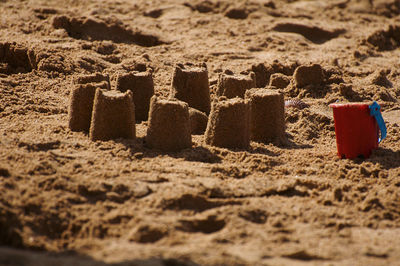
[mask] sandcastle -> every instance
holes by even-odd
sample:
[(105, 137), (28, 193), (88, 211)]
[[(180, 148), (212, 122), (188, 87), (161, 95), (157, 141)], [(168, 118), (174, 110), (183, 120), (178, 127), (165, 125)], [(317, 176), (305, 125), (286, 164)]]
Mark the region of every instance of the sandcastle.
[(186, 102), (189, 106), (209, 114), (210, 110), (210, 94), (208, 78), (208, 72), (206, 64), (203, 64), (200, 66), (178, 64), (175, 69), (173, 74), (171, 92), (170, 96), (179, 100)]
[(70, 102), (69, 109), (68, 113), (69, 115), (68, 119), (69, 127), (72, 131), (79, 131), (88, 132), (90, 127), (93, 105), (95, 94), (97, 88), (101, 88), (106, 90), (110, 89), (109, 76), (98, 73), (94, 73), (96, 74), (82, 76), (78, 77), (74, 82), (70, 97)]
[[(248, 149), (250, 143), (250, 139), (262, 142), (282, 143), (285, 139), (284, 106), (283, 95), (275, 90), (265, 89), (250, 89), (256, 86), (254, 73), (235, 75), (231, 72), (227, 71), (219, 77), (217, 95), (223, 95), (215, 100), (209, 118), (203, 110), (209, 110), (210, 99), (207, 68), (203, 65), (199, 67), (178, 65), (174, 73), (170, 99), (161, 99), (154, 95), (154, 86), (151, 72), (147, 71), (126, 73), (118, 75), (116, 79), (117, 90), (110, 90), (109, 77), (98, 73), (79, 77), (75, 81), (78, 85), (72, 90), (69, 119), (71, 130), (89, 131), (90, 140), (107, 140), (119, 138), (135, 138), (135, 117), (138, 121), (149, 119), (146, 140), (147, 145), (151, 148), (172, 152), (191, 147), (191, 134), (205, 134), (205, 142), (211, 145), (228, 148)], [(190, 104), (204, 108), (200, 110), (190, 107)], [(141, 112), (141, 118), (137, 118), (138, 112)], [(187, 102), (177, 99), (184, 98)], [(137, 101), (139, 106), (135, 105)]]
[(132, 91), (133, 95), (133, 100), (136, 110), (135, 108), (136, 121), (144, 121), (148, 119), (150, 100), (154, 93), (154, 86), (153, 79), (151, 71), (138, 72), (136, 71), (134, 72), (119, 74), (117, 77), (117, 84), (116, 86), (119, 91), (124, 92), (128, 90)]
[(254, 72), (251, 72), (247, 75), (240, 74), (236, 75), (229, 71), (225, 71), (225, 73), (219, 75), (217, 87), (217, 96), (224, 96), (230, 98), (239, 97), (244, 98), (246, 90), (256, 87), (256, 83), (255, 76)]
[(157, 96), (153, 96), (150, 104), (149, 121), (149, 125), (147, 130), (146, 143), (150, 148), (153, 148), (168, 152), (178, 151), (186, 148), (190, 148), (192, 144), (191, 139), (191, 131), (188, 107), (188, 103), (174, 99), (167, 100), (158, 98)]
[(131, 91), (123, 93), (116, 91), (107, 91), (97, 88), (95, 96), (89, 136), (91, 140), (107, 140), (119, 138), (123, 138), (134, 139), (136, 135), (135, 130), (135, 112), (133, 100), (133, 95)]
[(240, 98), (227, 99), (222, 97), (219, 100), (214, 102), (212, 107), (205, 134), (205, 142), (210, 145), (228, 148), (238, 148), (247, 149), (250, 144), (250, 113), (248, 101)]
[(250, 139), (256, 141), (266, 143), (271, 142), (279, 145), (285, 143), (285, 126), (284, 103), (284, 98), (283, 94), (271, 89), (251, 89), (246, 92), (245, 98), (249, 100), (251, 113), (250, 126)]

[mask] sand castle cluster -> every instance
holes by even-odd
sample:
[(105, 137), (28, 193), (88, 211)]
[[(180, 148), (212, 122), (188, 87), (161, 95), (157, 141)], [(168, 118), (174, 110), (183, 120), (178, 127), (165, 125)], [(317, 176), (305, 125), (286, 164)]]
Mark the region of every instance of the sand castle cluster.
[[(251, 141), (267, 143), (284, 144), (286, 140), (285, 136), (284, 95), (277, 89), (288, 84), (285, 76), (272, 76), (270, 84), (278, 86), (266, 86), (262, 88), (257, 88), (256, 76), (254, 72), (235, 74), (228, 70), (220, 74), (217, 85), (215, 100), (211, 102), (208, 72), (206, 64), (195, 65), (188, 63), (177, 65), (173, 74), (169, 98), (164, 98), (154, 95), (154, 86), (152, 72), (148, 70), (130, 72), (116, 75), (116, 88), (110, 88), (110, 76), (98, 73), (79, 77), (74, 82), (71, 96), (69, 112), (69, 126), (71, 130), (88, 132), (90, 140), (107, 140), (121, 138), (136, 139), (135, 123), (148, 120), (146, 143), (147, 147), (167, 151), (177, 151), (192, 147), (192, 134), (204, 134), (205, 143), (218, 147), (248, 149)], [(295, 73), (300, 73), (305, 75), (295, 75), (295, 82), (301, 85), (308, 84), (306, 71), (315, 73), (308, 78), (316, 79), (316, 72), (323, 72), (319, 65), (299, 66)]]

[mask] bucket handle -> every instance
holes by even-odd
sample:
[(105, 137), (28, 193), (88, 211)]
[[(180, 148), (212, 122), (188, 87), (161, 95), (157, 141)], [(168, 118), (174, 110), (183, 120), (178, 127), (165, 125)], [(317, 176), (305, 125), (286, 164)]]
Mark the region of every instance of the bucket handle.
[(387, 129), (384, 121), (380, 111), (381, 108), (379, 104), (375, 101), (369, 106), (370, 112), (370, 114), (372, 117), (373, 115), (376, 120), (378, 124), (380, 131), (380, 135), (381, 135), (378, 139), (378, 143), (379, 143), (384, 139), (386, 138), (387, 133)]

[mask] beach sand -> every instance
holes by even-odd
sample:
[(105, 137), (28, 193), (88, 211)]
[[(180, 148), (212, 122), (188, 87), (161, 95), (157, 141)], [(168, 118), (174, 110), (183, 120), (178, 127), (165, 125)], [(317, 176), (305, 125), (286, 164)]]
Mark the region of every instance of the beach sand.
[[(0, 0), (0, 265), (309, 265), (399, 265), (400, 259), (400, 93), (400, 9), (398, 1), (338, 0), (327, 1), (257, 0), (246, 1), (122, 0), (115, 1), (95, 0)], [(308, 105), (304, 108), (289, 105), (285, 110), (286, 141), (282, 144), (251, 142), (249, 149), (227, 149), (207, 145), (204, 135), (192, 135), (192, 147), (175, 152), (165, 152), (146, 147), (147, 120), (136, 123), (136, 139), (119, 139), (107, 141), (91, 141), (87, 132), (72, 132), (68, 126), (68, 110), (71, 92), (82, 75), (101, 73), (109, 78), (111, 89), (116, 89), (118, 76), (135, 71), (152, 71), (155, 93), (159, 97), (169, 97), (173, 74), (177, 64), (207, 65), (212, 103), (216, 98), (218, 79), (222, 73), (241, 73), (255, 76), (258, 88), (269, 86), (271, 74), (282, 81), (277, 89), (287, 100), (297, 98)], [(371, 102), (376, 100), (381, 106), (389, 135), (367, 159), (340, 159), (337, 155), (333, 114), (328, 105), (335, 102)]]

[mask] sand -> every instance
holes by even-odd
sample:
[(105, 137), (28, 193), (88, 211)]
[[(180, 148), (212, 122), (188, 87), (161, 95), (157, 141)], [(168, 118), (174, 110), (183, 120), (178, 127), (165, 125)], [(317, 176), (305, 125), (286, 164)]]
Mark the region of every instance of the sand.
[[(227, 1), (143, 0), (132, 1), (33, 0), (0, 0), (0, 265), (310, 265), (400, 265), (400, 109), (398, 105), (400, 80), (400, 8), (395, 0), (306, 1), (278, 0)], [(68, 125), (68, 109), (72, 83), (80, 76), (99, 73), (110, 77), (110, 88), (116, 88), (117, 74), (152, 69), (155, 96), (169, 97), (174, 66), (187, 63), (207, 65), (211, 102), (215, 99), (219, 75), (228, 69), (237, 74), (255, 72), (257, 88), (269, 85), (271, 76), (279, 72), (291, 81), (279, 87), (286, 100), (299, 99), (310, 105), (302, 109), (291, 107), (285, 109), (286, 145), (251, 141), (248, 149), (220, 148), (205, 144), (204, 135), (193, 135), (191, 148), (176, 152), (163, 152), (148, 148), (146, 144), (147, 120), (136, 124), (136, 139), (121, 138), (108, 141), (91, 141), (87, 133), (71, 131)], [(368, 159), (341, 159), (337, 156), (332, 111), (327, 105), (336, 102), (368, 102), (379, 101), (388, 130), (388, 136)], [(293, 77), (296, 67), (321, 65), (324, 79), (298, 87)]]

